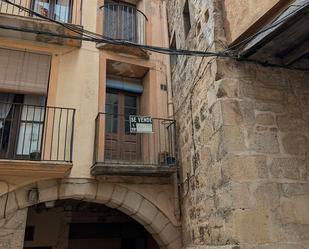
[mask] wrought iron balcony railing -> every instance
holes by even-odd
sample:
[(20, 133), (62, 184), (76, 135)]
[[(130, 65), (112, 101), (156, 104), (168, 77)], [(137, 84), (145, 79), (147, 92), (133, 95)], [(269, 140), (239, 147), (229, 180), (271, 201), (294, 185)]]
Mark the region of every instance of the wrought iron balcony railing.
[[(31, 10), (41, 15), (60, 22), (72, 24), (77, 25), (81, 25), (82, 5), (82, 0), (61, 0), (63, 1), (51, 0), (48, 1), (44, 0), (10, 0), (10, 2), (20, 6)], [(0, 13), (2, 13), (20, 16), (27, 17), (31, 17), (38, 18), (30, 13), (21, 9), (20, 8), (9, 3), (3, 0), (0, 0)]]
[(139, 165), (143, 166), (147, 165), (158, 166), (171, 166), (175, 165), (176, 156), (175, 141), (175, 121), (168, 119), (152, 118), (152, 132), (148, 133), (131, 133), (130, 130), (129, 116), (124, 115), (99, 113), (96, 119), (95, 135), (94, 164), (119, 165)]
[(144, 45), (146, 41), (146, 26), (147, 18), (145, 14), (136, 8), (132, 6), (123, 4), (106, 4), (101, 7), (104, 12), (104, 18), (103, 33), (106, 37), (119, 40), (127, 41), (139, 44)]
[(72, 162), (73, 136), (74, 131), (75, 109), (55, 107), (30, 105), (15, 103), (0, 103), (0, 159), (15, 160), (46, 161)]

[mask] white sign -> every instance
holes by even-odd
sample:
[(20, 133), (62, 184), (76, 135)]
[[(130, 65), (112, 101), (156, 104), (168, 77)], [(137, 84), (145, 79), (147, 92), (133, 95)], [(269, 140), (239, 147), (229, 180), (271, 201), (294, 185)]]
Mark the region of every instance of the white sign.
[(151, 117), (145, 116), (130, 115), (129, 120), (130, 118), (130, 132), (133, 133), (152, 133), (153, 131), (153, 122)]

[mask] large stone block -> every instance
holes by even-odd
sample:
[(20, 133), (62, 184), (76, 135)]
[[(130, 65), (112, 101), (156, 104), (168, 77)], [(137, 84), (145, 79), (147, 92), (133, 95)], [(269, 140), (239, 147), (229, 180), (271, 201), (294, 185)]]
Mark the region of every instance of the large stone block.
[(132, 215), (137, 213), (143, 200), (143, 197), (139, 194), (135, 192), (131, 191), (129, 191), (126, 196), (122, 204), (118, 209), (129, 215)]
[(281, 184), (281, 194), (285, 197), (290, 197), (300, 195), (309, 195), (309, 183), (284, 183), (286, 184)]
[(283, 223), (289, 223), (304, 224), (309, 225), (309, 214), (308, 210), (309, 204), (309, 195), (305, 195), (307, 196), (296, 196), (288, 198), (281, 198), (280, 203), (280, 213)]
[(257, 151), (255, 152), (271, 154), (273, 153), (277, 153), (280, 151), (279, 146), (278, 137), (277, 133), (272, 131), (258, 132), (254, 131), (250, 131), (248, 135), (250, 146), (251, 149)]
[(142, 224), (144, 225), (148, 225), (152, 223), (154, 220), (159, 211), (157, 207), (152, 204), (152, 203), (145, 199), (143, 199), (143, 200), (138, 211), (133, 217), (137, 220)]
[[(290, 243), (295, 243), (308, 244), (309, 238), (309, 225), (307, 224), (288, 223), (286, 224), (282, 224), (281, 229), (281, 230), (283, 234), (281, 238), (282, 243), (283, 242)], [(305, 247), (306, 249), (309, 247)]]
[(74, 198), (79, 199), (94, 199), (97, 193), (97, 189), (98, 185), (96, 181), (85, 179), (65, 179), (60, 182), (59, 189), (59, 198), (62, 199)]
[(300, 155), (305, 156), (309, 155), (309, 141), (308, 137), (302, 134), (296, 133), (289, 133), (284, 136), (283, 135), (282, 142), (283, 146), (286, 152), (286, 153), (294, 155)]
[[(224, 210), (227, 214), (226, 216), (224, 213), (220, 214), (220, 218), (225, 219), (227, 219), (230, 213), (228, 212), (234, 209), (242, 209), (253, 208), (255, 205), (255, 199), (250, 189), (250, 184), (245, 182), (245, 183), (230, 182), (229, 184), (225, 184), (224, 186), (219, 188), (215, 190), (215, 200), (216, 208), (218, 208), (218, 210)], [(208, 219), (208, 223), (211, 223), (211, 220)]]
[(258, 125), (262, 125), (269, 126), (274, 125), (274, 116), (272, 114), (268, 113), (261, 113), (256, 115), (255, 123), (260, 124)]
[(179, 240), (181, 239), (180, 236), (179, 228), (175, 227), (172, 223), (168, 223), (160, 233), (159, 235), (162, 240), (164, 243), (164, 244), (168, 245), (172, 243), (177, 240)]
[(47, 180), (45, 181), (41, 181), (37, 183), (37, 185), (39, 193), (39, 201), (42, 202), (53, 201), (58, 199), (58, 184), (57, 180)]
[(299, 168), (300, 176), (300, 180), (302, 180), (309, 181), (309, 158), (305, 158), (298, 161), (300, 162)]
[(20, 209), (21, 209), (37, 204), (39, 200), (39, 193), (38, 191), (37, 202), (33, 202), (33, 201), (29, 199), (29, 191), (34, 190), (32, 191), (36, 191), (37, 190), (37, 186), (36, 184), (32, 184), (18, 189), (15, 191), (17, 203)]
[(239, 101), (235, 100), (223, 100), (219, 102), (221, 102), (222, 110), (222, 114), (223, 124), (226, 125), (233, 125), (238, 126), (243, 124), (243, 120), (242, 113)]
[(264, 87), (260, 87), (242, 84), (241, 87), (242, 96), (247, 97), (257, 100), (270, 101), (274, 102), (283, 103), (284, 101), (287, 97), (285, 93), (282, 89), (268, 88)]
[(228, 161), (224, 164), (223, 165), (223, 171), (225, 176), (233, 181), (239, 181), (244, 182), (251, 181), (259, 179), (264, 179), (268, 178), (268, 173), (266, 163), (266, 157), (264, 156), (235, 156), (228, 158)]
[(170, 222), (166, 216), (164, 216), (162, 212), (158, 212), (151, 224), (146, 226), (146, 229), (152, 234), (159, 234), (169, 222)]
[(182, 247), (182, 243), (181, 238), (180, 238), (176, 240), (168, 245), (167, 244), (167, 249), (181, 249)]
[(300, 115), (291, 114), (289, 115), (283, 115), (277, 116), (277, 122), (279, 130), (285, 132), (291, 132), (295, 131), (302, 132), (306, 131), (308, 128), (308, 126), (306, 122)]
[(216, 246), (202, 245), (198, 245), (194, 246), (190, 246), (183, 248), (186, 249), (239, 249), (241, 248), (237, 245), (226, 245), (222, 246), (220, 245)]
[(256, 101), (255, 100), (253, 108), (259, 111), (270, 112), (272, 112), (278, 114), (284, 113), (286, 110), (286, 105), (285, 107), (284, 103), (274, 102)]
[(102, 203), (107, 203), (111, 200), (113, 192), (114, 192), (115, 185), (113, 184), (103, 183), (99, 183), (96, 197), (96, 201)]
[(261, 210), (255, 209), (241, 210), (239, 209), (234, 212), (232, 220), (233, 220), (233, 226), (235, 235), (235, 239), (241, 243), (256, 244), (270, 243), (276, 241), (278, 241), (279, 237), (278, 231), (279, 227), (276, 227), (272, 220), (270, 215), (270, 211)]
[(123, 203), (126, 196), (128, 192), (128, 189), (124, 187), (116, 185), (112, 194), (111, 200), (110, 201), (108, 205), (109, 207), (113, 208), (117, 208), (121, 206), (122, 206)]
[(268, 183), (260, 182), (252, 186), (253, 190), (253, 195), (255, 199), (256, 205), (257, 208), (262, 211), (265, 210), (275, 210), (279, 205), (279, 185), (276, 183)]
[(299, 243), (280, 243), (280, 242), (275, 244), (261, 245), (253, 246), (252, 249), (308, 249), (303, 244)]
[(239, 126), (224, 126), (223, 129), (222, 140), (224, 151), (228, 152), (229, 153), (236, 153), (241, 152), (246, 150), (245, 140), (244, 137), (244, 133), (243, 129)]
[(296, 158), (274, 158), (271, 163), (270, 165), (270, 169), (271, 175), (273, 178), (284, 178), (288, 179), (297, 180), (300, 178), (300, 167), (302, 164), (300, 160)]
[(225, 78), (215, 82), (214, 84), (216, 91), (216, 96), (219, 98), (227, 97), (231, 98), (235, 98), (238, 97), (238, 80), (236, 79), (229, 78)]

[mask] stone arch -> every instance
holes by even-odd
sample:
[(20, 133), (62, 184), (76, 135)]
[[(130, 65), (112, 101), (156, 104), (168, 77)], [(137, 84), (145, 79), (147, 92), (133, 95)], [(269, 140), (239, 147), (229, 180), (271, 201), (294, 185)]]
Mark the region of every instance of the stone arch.
[[(103, 183), (95, 180), (83, 179), (68, 179), (64, 180), (46, 180), (37, 182), (17, 189), (1, 197), (1, 208), (5, 207), (2, 203), (6, 202), (6, 208), (5, 213), (8, 215), (18, 210), (25, 209), (36, 204), (51, 201), (66, 199), (74, 199), (81, 200), (103, 204), (111, 208), (115, 208), (131, 217), (144, 226), (147, 231), (151, 234), (161, 248), (168, 249), (181, 249), (181, 243), (180, 227), (172, 222), (156, 205), (139, 193), (130, 189), (124, 185), (112, 183)], [(38, 189), (38, 201), (34, 203), (28, 200), (28, 194), (31, 189)]]

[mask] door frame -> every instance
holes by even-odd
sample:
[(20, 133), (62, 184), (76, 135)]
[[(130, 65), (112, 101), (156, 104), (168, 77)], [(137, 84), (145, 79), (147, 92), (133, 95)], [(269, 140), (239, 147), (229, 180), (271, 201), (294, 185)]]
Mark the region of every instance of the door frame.
[[(117, 139), (117, 145), (116, 152), (118, 157), (118, 161), (126, 162), (124, 155), (124, 150), (123, 146), (125, 142), (134, 136), (136, 144), (136, 157), (135, 162), (141, 158), (141, 137), (137, 134), (130, 134), (132, 133), (127, 134), (125, 128), (126, 123), (125, 114), (125, 96), (129, 96), (136, 97), (136, 114), (138, 115), (140, 111), (140, 100), (141, 94), (137, 94), (108, 88), (106, 90), (105, 111), (106, 109), (107, 94), (109, 93), (113, 94), (117, 94), (118, 99), (117, 128), (117, 133), (108, 133), (105, 129), (105, 138), (104, 136), (105, 144), (105, 152), (106, 154), (106, 144), (111, 140)], [(112, 155), (108, 159), (105, 154), (105, 160), (114, 160)], [(104, 112), (106, 113), (105, 124), (106, 125), (107, 115), (115, 115), (110, 113)], [(112, 119), (113, 121), (113, 116)]]

